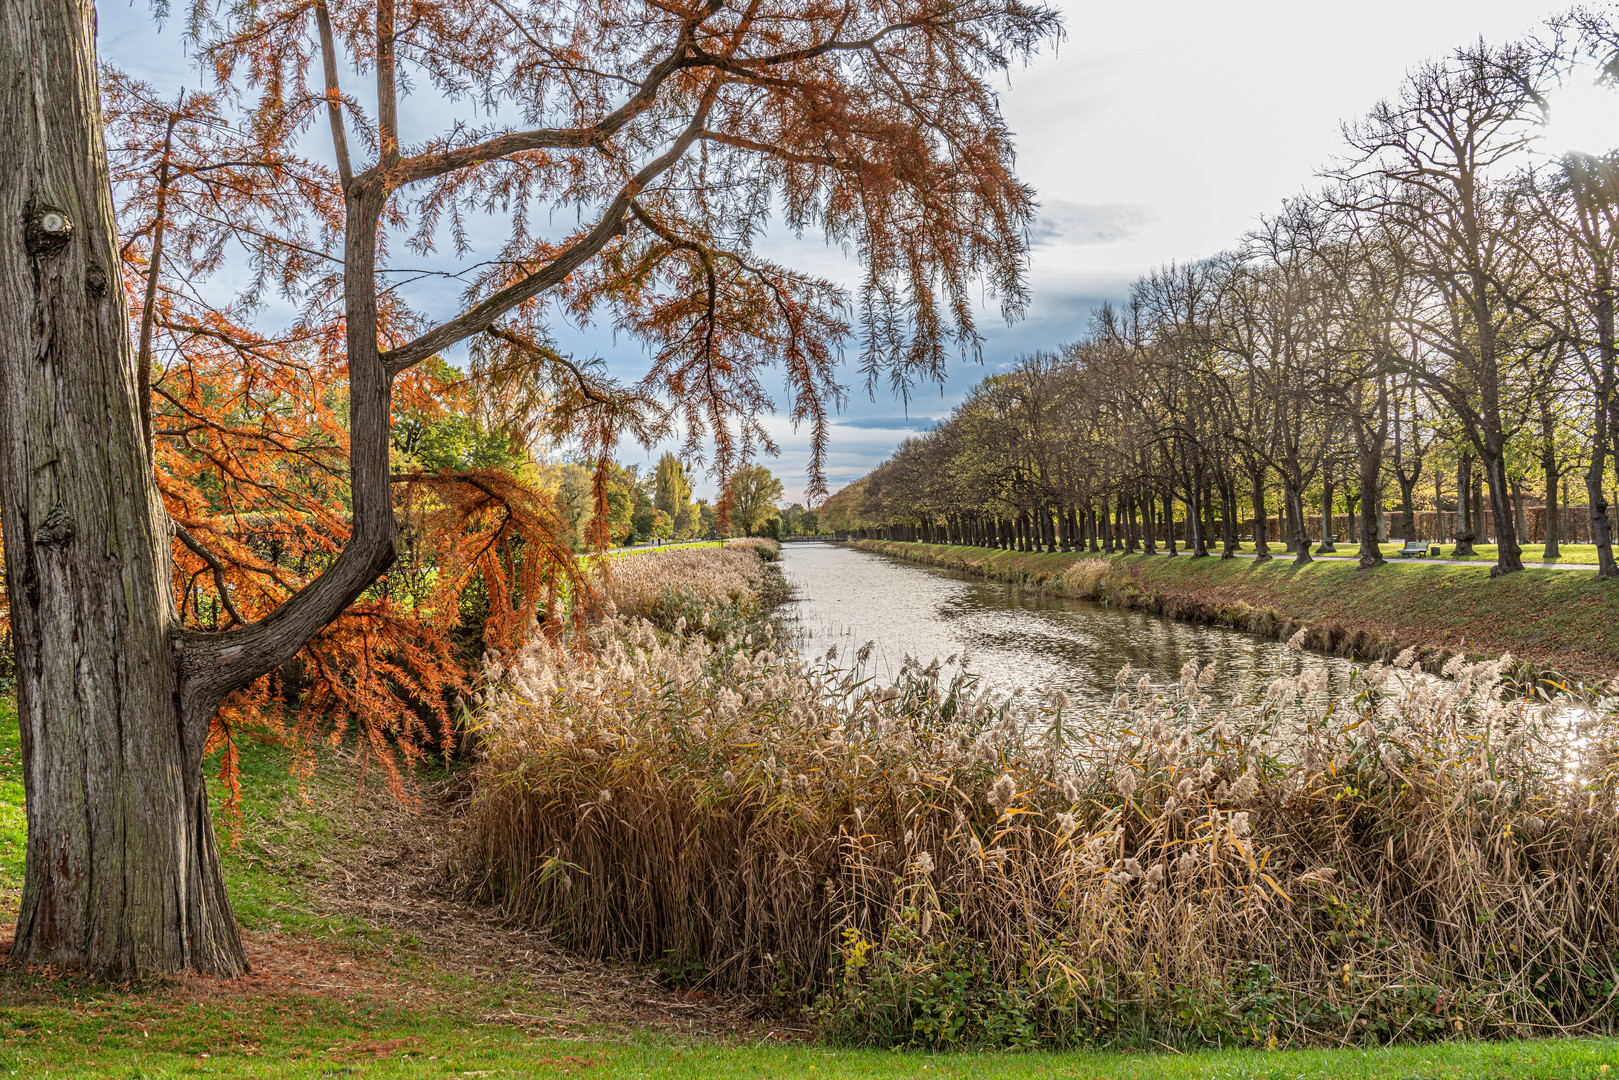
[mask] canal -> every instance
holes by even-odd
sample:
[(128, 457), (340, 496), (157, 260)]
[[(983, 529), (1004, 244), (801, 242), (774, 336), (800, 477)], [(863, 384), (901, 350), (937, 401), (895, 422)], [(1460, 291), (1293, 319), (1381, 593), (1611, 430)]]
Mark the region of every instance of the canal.
[(1081, 701), (1108, 702), (1116, 692), (1116, 673), (1128, 663), (1133, 669), (1132, 684), (1144, 674), (1160, 687), (1175, 683), (1185, 662), (1217, 664), (1212, 691), (1218, 701), (1262, 691), (1277, 676), (1297, 674), (1303, 664), (1326, 666), (1332, 691), (1344, 688), (1355, 665), (1343, 659), (1289, 652), (1281, 642), (1226, 628), (1179, 622), (1144, 612), (1117, 609), (1089, 601), (1041, 596), (1014, 586), (829, 544), (783, 544), (782, 564), (796, 596), (785, 614), (804, 655), (821, 655), (835, 645), (844, 660), (868, 642), (873, 643), (867, 669), (883, 681), (892, 678), (908, 654), (923, 663), (966, 655), (966, 667), (999, 692), (1060, 690)]

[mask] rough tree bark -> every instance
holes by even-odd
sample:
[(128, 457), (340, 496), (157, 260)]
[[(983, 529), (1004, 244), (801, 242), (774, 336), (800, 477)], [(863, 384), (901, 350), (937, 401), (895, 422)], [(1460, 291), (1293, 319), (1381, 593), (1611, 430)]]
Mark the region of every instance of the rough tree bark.
[(213, 716), (226, 694), (281, 665), (379, 576), (393, 560), (395, 530), (387, 465), (392, 375), (415, 360), (385, 361), (376, 344), (375, 240), (388, 189), (373, 171), (346, 184), (345, 296), (349, 369), (353, 525), (349, 541), (328, 570), (263, 620), (222, 633), (185, 633), (179, 626), (169, 579), (171, 531), (150, 467), (141, 420), (140, 385), (118, 262), (94, 54), (95, 12), (90, 0), (0, 0), (0, 120), (11, 141), (0, 167), (0, 509), (18, 661), (18, 692), (29, 836), (14, 956), (130, 977), (187, 969), (232, 975), (247, 965), (224, 887), (202, 774), (204, 746)]
[(1385, 534), (1382, 515), (1383, 493), (1383, 460), (1389, 432), (1389, 396), (1386, 378), (1379, 376), (1374, 421), (1358, 416), (1354, 425), (1357, 441), (1357, 456), (1360, 503), (1359, 533), (1358, 537), (1360, 554), (1358, 566), (1362, 569), (1372, 569), (1386, 564), (1380, 546)]
[(1542, 454), (1542, 467), (1545, 480), (1545, 517), (1543, 541), (1544, 545), (1543, 560), (1550, 561), (1560, 558), (1561, 524), (1561, 510), (1558, 494), (1558, 485), (1561, 481), (1561, 464), (1553, 447), (1548, 439)]
[(1302, 500), (1302, 493), (1290, 478), (1284, 477), (1284, 498), (1288, 511), (1292, 545), (1295, 556), (1295, 564), (1301, 565), (1313, 562), (1306, 530), (1305, 517)]
[(1384, 565), (1386, 561), (1381, 552), (1380, 508), (1382, 499), (1379, 487), (1382, 480), (1382, 462), (1383, 442), (1381, 438), (1367, 439), (1359, 454), (1361, 503), (1359, 538), (1360, 549), (1359, 568), (1369, 569)]
[(230, 975), (247, 965), (223, 883), (202, 777), (200, 733), (184, 722), (179, 657), (184, 654), (170, 582), (170, 527), (148, 462), (136, 367), (114, 230), (94, 49), (95, 14), (90, 0), (4, 0), (0, 5), (0, 125), (9, 142), (0, 164), (0, 504), (17, 663), (17, 686), (28, 825), (25, 882), (13, 950), (20, 960), (85, 966), (122, 977), (189, 968)]
[(1265, 561), (1272, 558), (1268, 549), (1268, 511), (1265, 500), (1264, 491), (1265, 475), (1258, 469), (1251, 471), (1250, 477), (1254, 515), (1255, 561)]

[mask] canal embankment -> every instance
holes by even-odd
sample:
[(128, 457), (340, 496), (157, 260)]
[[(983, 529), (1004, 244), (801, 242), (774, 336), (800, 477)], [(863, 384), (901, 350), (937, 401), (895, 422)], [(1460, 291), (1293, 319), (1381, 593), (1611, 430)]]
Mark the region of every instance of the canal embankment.
[(1409, 645), (1419, 648), (1425, 668), (1436, 671), (1457, 653), (1480, 659), (1510, 653), (1520, 661), (1518, 676), (1559, 676), (1589, 682), (1619, 674), (1619, 583), (1596, 580), (1591, 574), (1561, 570), (1531, 570), (1491, 579), (1486, 566), (1391, 563), (1368, 571), (1348, 562), (1318, 561), (1300, 566), (1287, 557), (1268, 560), (1029, 552), (887, 541), (854, 541), (857, 548), (936, 567), (965, 572), (1053, 595), (1089, 599), (1181, 620), (1221, 625), (1284, 640), (1304, 630), (1306, 647), (1326, 654), (1370, 660), (1391, 658)]

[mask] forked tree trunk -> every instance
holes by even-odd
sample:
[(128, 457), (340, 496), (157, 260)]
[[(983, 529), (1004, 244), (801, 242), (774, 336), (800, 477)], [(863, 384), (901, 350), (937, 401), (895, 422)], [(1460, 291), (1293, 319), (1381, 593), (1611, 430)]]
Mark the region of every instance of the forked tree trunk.
[(170, 577), (171, 534), (144, 447), (138, 387), (110, 198), (94, 50), (95, 13), (90, 0), (0, 0), (0, 125), (8, 143), (0, 159), (0, 506), (17, 662), (17, 688), (28, 824), (25, 880), (13, 952), (19, 959), (84, 967), (122, 977), (191, 969), (230, 975), (244, 971), (246, 961), (226, 894), (202, 778), (200, 749), (183, 735), (175, 645), (180, 639)]
[(1484, 459), (1485, 480), (1487, 485), (1498, 553), (1497, 564), (1490, 570), (1493, 577), (1522, 571), (1521, 552), (1513, 522), (1513, 507), (1507, 479), (1503, 450), (1493, 448)]
[(1301, 565), (1313, 562), (1307, 535), (1302, 498), (1302, 493), (1290, 479), (1284, 479), (1284, 497), (1288, 510), (1295, 564)]

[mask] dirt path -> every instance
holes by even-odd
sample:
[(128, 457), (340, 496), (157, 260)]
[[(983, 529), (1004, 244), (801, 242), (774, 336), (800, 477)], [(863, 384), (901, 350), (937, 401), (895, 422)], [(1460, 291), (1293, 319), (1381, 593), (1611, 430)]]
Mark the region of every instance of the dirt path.
[[(544, 1003), (540, 1011), (498, 1010), (483, 1019), (556, 1032), (588, 1026), (594, 1030), (654, 1029), (692, 1034), (794, 1037), (809, 1031), (761, 1014), (754, 1003), (668, 989), (645, 967), (582, 957), (561, 947), (539, 931), (522, 926), (492, 910), (459, 898), (452, 889), (454, 808), (466, 794), (464, 781), (458, 779), (414, 786), (412, 806), (373, 784), (356, 798), (352, 787), (329, 792), (318, 807), (344, 842), (326, 863), (328, 871), (316, 887), (316, 905), (336, 916), (351, 917), (388, 932), (393, 939), (411, 941), (410, 954), (468, 979), (519, 984), (523, 997)], [(402, 956), (385, 955), (381, 968), (399, 968)]]

